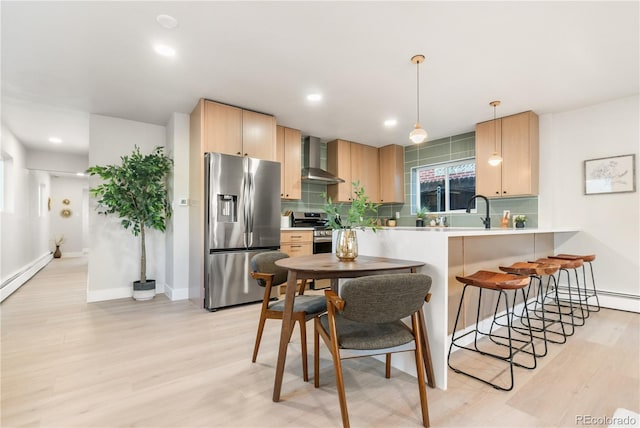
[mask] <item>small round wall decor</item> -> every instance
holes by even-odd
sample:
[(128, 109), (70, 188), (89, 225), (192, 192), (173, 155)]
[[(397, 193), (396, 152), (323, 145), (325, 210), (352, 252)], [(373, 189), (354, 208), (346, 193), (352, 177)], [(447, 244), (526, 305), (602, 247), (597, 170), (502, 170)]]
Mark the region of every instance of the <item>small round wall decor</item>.
[(63, 209), (60, 214), (63, 218), (67, 218), (71, 216), (72, 213), (70, 209)]
[(62, 202), (64, 205), (68, 205), (70, 204), (70, 200), (65, 198), (65, 199), (62, 200)]

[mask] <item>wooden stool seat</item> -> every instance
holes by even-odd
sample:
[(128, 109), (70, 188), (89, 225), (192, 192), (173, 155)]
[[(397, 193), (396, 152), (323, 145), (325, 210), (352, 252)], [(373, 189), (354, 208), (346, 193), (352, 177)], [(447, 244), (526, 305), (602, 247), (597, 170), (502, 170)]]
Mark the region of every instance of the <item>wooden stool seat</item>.
[(550, 256), (550, 258), (559, 259), (582, 259), (584, 263), (585, 262), (591, 262), (595, 260), (596, 256), (595, 254), (585, 255), (560, 254), (554, 256)]
[(540, 258), (532, 262), (535, 263), (540, 263), (553, 264), (560, 265), (560, 269), (575, 269), (584, 265), (582, 259), (577, 258), (573, 259), (545, 258)]
[(550, 275), (555, 273), (562, 267), (558, 264), (546, 263), (517, 262), (509, 266), (499, 266), (499, 269), (504, 272), (517, 275)]
[(463, 284), (471, 285), (483, 288), (498, 290), (520, 289), (526, 287), (530, 280), (526, 277), (504, 273), (480, 270), (471, 275), (465, 276), (456, 276), (456, 279)]

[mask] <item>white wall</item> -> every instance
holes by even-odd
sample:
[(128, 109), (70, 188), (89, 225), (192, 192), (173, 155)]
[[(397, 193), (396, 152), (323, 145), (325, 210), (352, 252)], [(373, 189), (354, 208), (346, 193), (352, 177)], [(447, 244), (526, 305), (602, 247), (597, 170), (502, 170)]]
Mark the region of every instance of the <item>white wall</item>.
[(172, 300), (188, 299), (189, 271), (189, 215), (188, 206), (179, 205), (179, 199), (187, 199), (189, 195), (189, 115), (175, 112), (167, 124), (167, 149), (174, 162), (173, 172), (170, 181), (170, 195), (172, 203), (173, 215), (166, 232), (167, 240), (167, 255), (166, 272), (167, 282), (164, 293)]
[[(88, 204), (88, 200), (85, 194), (88, 188), (88, 179), (79, 177), (54, 176), (51, 177), (51, 195), (50, 242), (49, 247), (53, 252), (55, 249), (54, 239), (64, 236), (64, 242), (60, 247), (63, 257), (81, 255), (85, 247), (85, 236), (86, 228), (84, 224), (87, 218)], [(71, 210), (71, 216), (67, 217), (63, 217), (60, 212), (65, 209)], [(70, 202), (66, 206), (62, 201), (66, 199)]]
[(0, 216), (0, 234), (1, 238), (0, 263), (0, 272), (2, 288), (0, 300), (7, 297), (50, 260), (51, 256), (48, 245), (49, 230), (48, 223), (50, 213), (47, 209), (47, 201), (50, 194), (50, 181), (48, 173), (26, 170), (26, 151), (23, 144), (2, 124), (1, 147), (2, 157), (6, 163), (6, 173), (7, 183), (5, 195), (5, 207)]
[[(637, 95), (576, 110), (555, 114), (541, 115), (540, 120), (541, 162), (540, 166), (541, 180), (539, 203), (539, 221), (541, 226), (576, 226), (582, 229), (580, 233), (565, 236), (557, 243), (558, 251), (566, 253), (595, 253), (597, 258), (594, 264), (597, 285), (602, 294), (601, 302), (612, 307), (629, 310), (638, 310), (640, 295), (640, 228), (640, 189), (638, 185), (638, 166), (640, 142), (640, 100)], [(584, 160), (628, 154), (636, 154), (636, 191), (632, 193), (593, 195), (584, 195), (584, 179), (583, 164)]]
[[(124, 230), (115, 216), (99, 216), (95, 210), (96, 200), (91, 197), (89, 213), (89, 227), (90, 247), (88, 263), (88, 278), (87, 301), (96, 301), (128, 297), (132, 296), (132, 282), (139, 279), (140, 271), (140, 238), (133, 236), (129, 230)], [(97, 115), (90, 115), (90, 138), (89, 165), (121, 164), (120, 156), (130, 154), (136, 145), (140, 147), (142, 153), (150, 153), (156, 146), (165, 146), (166, 138), (166, 127)], [(156, 280), (156, 293), (162, 293), (166, 282), (165, 269), (166, 260), (165, 251), (165, 234), (154, 230), (147, 233), (147, 278)], [(91, 177), (89, 183), (92, 188), (100, 182), (99, 178)]]
[(64, 172), (73, 173), (84, 172), (88, 166), (88, 155), (64, 153), (36, 150), (28, 150), (26, 168), (34, 170), (40, 170), (54, 172)]

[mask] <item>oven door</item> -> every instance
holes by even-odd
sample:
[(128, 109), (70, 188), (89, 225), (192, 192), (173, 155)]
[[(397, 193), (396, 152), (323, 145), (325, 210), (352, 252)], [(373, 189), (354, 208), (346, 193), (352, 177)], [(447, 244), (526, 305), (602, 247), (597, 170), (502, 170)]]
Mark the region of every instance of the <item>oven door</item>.
[(318, 242), (314, 241), (313, 244), (313, 254), (327, 253), (331, 253), (332, 249), (332, 243), (329, 239), (329, 241), (322, 242), (322, 241)]
[[(322, 238), (317, 241), (314, 237), (313, 248), (313, 254), (328, 253), (332, 253), (332, 244), (330, 236), (328, 240)], [(315, 280), (310, 284), (310, 288), (314, 290), (330, 288), (331, 284), (331, 280), (327, 279), (318, 279), (320, 280)]]

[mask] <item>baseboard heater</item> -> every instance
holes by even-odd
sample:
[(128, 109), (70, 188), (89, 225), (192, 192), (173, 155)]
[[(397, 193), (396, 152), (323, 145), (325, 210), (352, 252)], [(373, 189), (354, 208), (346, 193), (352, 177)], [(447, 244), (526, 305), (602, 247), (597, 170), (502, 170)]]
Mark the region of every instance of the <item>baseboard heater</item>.
[(0, 302), (4, 301), (9, 296), (30, 279), (53, 259), (52, 253), (48, 252), (40, 257), (30, 264), (24, 267), (4, 281), (0, 286)]

